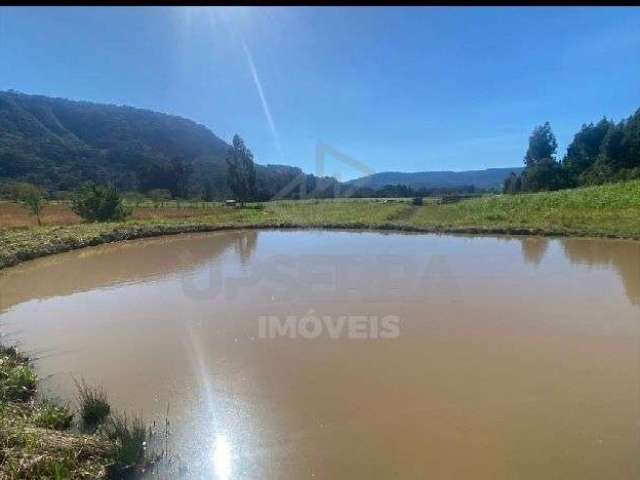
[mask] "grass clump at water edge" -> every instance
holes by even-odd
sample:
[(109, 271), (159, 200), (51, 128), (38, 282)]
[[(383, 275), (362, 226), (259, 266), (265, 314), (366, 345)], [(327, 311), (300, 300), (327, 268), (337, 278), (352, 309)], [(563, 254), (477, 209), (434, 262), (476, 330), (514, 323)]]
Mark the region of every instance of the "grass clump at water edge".
[(136, 470), (144, 470), (152, 462), (147, 457), (147, 439), (149, 435), (149, 431), (141, 417), (137, 416), (130, 417), (125, 413), (118, 413), (109, 417), (104, 426), (104, 431), (107, 436), (114, 444), (114, 456), (116, 460), (116, 465), (115, 469), (119, 475), (135, 473)]
[(78, 399), (80, 414), (83, 424), (87, 428), (94, 429), (106, 420), (111, 411), (111, 407), (109, 403), (107, 395), (103, 388), (88, 385), (83, 378), (79, 380), (74, 380), (77, 390)]

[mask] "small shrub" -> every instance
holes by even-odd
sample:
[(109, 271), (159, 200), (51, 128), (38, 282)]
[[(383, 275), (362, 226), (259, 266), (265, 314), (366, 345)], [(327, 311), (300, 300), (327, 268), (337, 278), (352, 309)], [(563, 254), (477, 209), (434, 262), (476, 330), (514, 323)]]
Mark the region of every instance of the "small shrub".
[(35, 372), (29, 364), (27, 357), (21, 354), (13, 347), (7, 347), (0, 344), (0, 401), (25, 401), (31, 398), (35, 392), (36, 388), (37, 378)]
[(5, 401), (25, 401), (31, 398), (34, 394), (36, 389), (37, 377), (33, 369), (28, 364), (17, 364), (9, 357), (0, 357), (0, 400)]
[(19, 183), (15, 185), (14, 190), (15, 200), (22, 204), (31, 211), (32, 214), (36, 216), (38, 225), (41, 225), (41, 212), (45, 201), (42, 190), (35, 185), (27, 183)]
[(122, 221), (131, 214), (132, 209), (125, 206), (120, 196), (114, 188), (110, 186), (98, 185), (91, 185), (84, 188), (76, 194), (72, 202), (72, 211), (83, 218), (92, 222)]
[(28, 362), (28, 358), (23, 354), (18, 352), (14, 346), (5, 346), (0, 344), (0, 358), (4, 358), (16, 364), (20, 363), (24, 364)]
[(44, 401), (36, 406), (33, 417), (33, 423), (38, 427), (59, 430), (67, 430), (71, 425), (74, 415), (67, 406), (58, 406), (46, 401)]
[(141, 417), (135, 416), (129, 419), (126, 414), (118, 414), (111, 417), (105, 429), (108, 438), (116, 444), (115, 457), (116, 462), (122, 467), (129, 467), (141, 465), (144, 461), (146, 451), (147, 429)]
[(414, 199), (413, 197), (412, 204), (415, 206), (422, 206), (423, 204), (423, 197), (415, 197)]
[(81, 419), (85, 427), (94, 428), (104, 422), (110, 413), (111, 409), (106, 393), (102, 388), (89, 386), (84, 380), (75, 381), (78, 394), (78, 400)]

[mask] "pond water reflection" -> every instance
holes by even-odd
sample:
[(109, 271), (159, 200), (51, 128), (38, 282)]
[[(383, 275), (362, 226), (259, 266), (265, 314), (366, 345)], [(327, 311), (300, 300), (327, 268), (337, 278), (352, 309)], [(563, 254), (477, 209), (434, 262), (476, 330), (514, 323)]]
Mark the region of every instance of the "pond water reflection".
[[(640, 471), (640, 244), (629, 241), (579, 239), (507, 238), (312, 231), (233, 231), (152, 239), (92, 248), (36, 260), (0, 273), (0, 325), (27, 350), (36, 354), (44, 386), (65, 399), (73, 396), (72, 374), (103, 385), (116, 405), (162, 423), (169, 405), (172, 449), (190, 465), (192, 478), (363, 478), (638, 478)], [(371, 330), (374, 319), (398, 318), (398, 336), (385, 337)], [(283, 334), (266, 337), (259, 327), (260, 317), (276, 321)], [(354, 336), (349, 322), (355, 318), (369, 329), (367, 337)], [(322, 327), (318, 336), (305, 336), (311, 318)]]

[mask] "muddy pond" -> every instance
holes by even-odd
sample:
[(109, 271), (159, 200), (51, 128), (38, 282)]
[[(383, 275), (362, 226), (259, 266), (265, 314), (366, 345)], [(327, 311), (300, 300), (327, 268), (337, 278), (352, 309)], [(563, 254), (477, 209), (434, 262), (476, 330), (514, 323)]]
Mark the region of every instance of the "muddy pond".
[(39, 259), (0, 272), (0, 327), (9, 340), (35, 356), (43, 388), (64, 401), (74, 399), (74, 377), (105, 387), (115, 408), (142, 414), (149, 422), (163, 422), (168, 410), (171, 449), (191, 466), (192, 478), (239, 479), (269, 478), (382, 479), (640, 479), (640, 243), (632, 241), (519, 237), (482, 237), (336, 231), (238, 231), (150, 239), (102, 246)]

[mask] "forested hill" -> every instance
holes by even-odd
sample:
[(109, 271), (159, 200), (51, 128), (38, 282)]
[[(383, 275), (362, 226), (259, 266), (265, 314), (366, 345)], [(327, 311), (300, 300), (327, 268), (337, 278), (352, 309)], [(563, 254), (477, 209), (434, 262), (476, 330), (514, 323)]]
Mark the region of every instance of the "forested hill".
[(138, 178), (142, 168), (159, 161), (164, 161), (179, 155), (196, 162), (221, 166), (228, 145), (203, 126), (182, 118), (130, 107), (99, 104), (8, 92), (0, 92), (0, 177), (26, 177), (34, 183), (61, 189), (73, 188), (80, 182), (87, 179), (113, 182), (123, 189), (135, 189), (143, 179)]
[[(113, 184), (122, 192), (134, 191), (145, 192), (155, 189), (169, 190), (174, 197), (189, 198), (224, 199), (230, 196), (227, 184), (225, 156), (230, 146), (204, 126), (185, 118), (131, 107), (91, 103), (8, 91), (0, 93), (0, 183), (18, 181), (32, 183), (43, 187), (50, 192), (75, 190), (88, 181)], [(511, 172), (520, 173), (520, 167), (461, 172), (424, 172), (414, 173), (384, 172), (357, 180), (361, 195), (376, 195), (375, 191), (387, 186), (404, 185), (414, 189), (472, 187), (482, 189), (499, 187)], [(271, 199), (284, 188), (288, 198), (296, 197), (299, 191), (286, 186), (303, 182), (305, 192), (314, 191), (318, 185), (322, 186), (316, 196), (330, 196), (342, 186), (335, 179), (327, 178), (320, 179), (291, 166), (256, 164), (257, 200)]]
[[(49, 190), (73, 190), (86, 181), (115, 184), (121, 191), (147, 191), (154, 188), (165, 188), (183, 196), (197, 196), (206, 190), (216, 198), (223, 198), (227, 195), (225, 154), (230, 146), (204, 126), (180, 117), (131, 107), (100, 104), (10, 92), (0, 92), (0, 179), (25, 181), (43, 186)], [(261, 196), (274, 195), (278, 186), (283, 186), (302, 173), (300, 169), (286, 166), (264, 166), (256, 165), (257, 183)], [(191, 164), (193, 171), (186, 185), (176, 186), (173, 168), (182, 164)]]
[(381, 172), (354, 180), (351, 183), (371, 188), (379, 188), (385, 185), (406, 185), (415, 189), (424, 188), (454, 188), (471, 185), (479, 189), (497, 188), (501, 190), (504, 180), (513, 172), (518, 175), (523, 169), (521, 166), (511, 168), (493, 168), (481, 170), (459, 171), (436, 171), (407, 173), (403, 172)]

